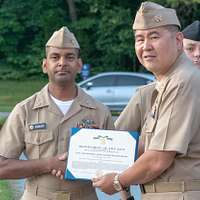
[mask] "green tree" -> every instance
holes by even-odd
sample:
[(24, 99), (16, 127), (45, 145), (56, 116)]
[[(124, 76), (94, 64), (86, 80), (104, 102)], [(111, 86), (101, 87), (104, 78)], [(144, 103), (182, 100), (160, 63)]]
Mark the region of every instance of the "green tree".
[(200, 7), (200, 0), (189, 0), (191, 1), (185, 0), (155, 0), (155, 2), (162, 4), (162, 5), (170, 7), (176, 9), (178, 17), (179, 17), (182, 27), (183, 28), (194, 21), (195, 20), (199, 20), (200, 18), (200, 11), (199, 13)]
[[(35, 76), (42, 75), (41, 70), (41, 61), (44, 56), (44, 46), (53, 31), (64, 25), (68, 26), (72, 32), (74, 32), (81, 46), (81, 53), (84, 63), (90, 63), (92, 66), (92, 73), (94, 74), (98, 72), (115, 70), (126, 71), (141, 71), (144, 69), (139, 64), (135, 55), (134, 48), (134, 38), (132, 28), (133, 19), (141, 2), (140, 0), (129, 0), (125, 1), (121, 0), (37, 0), (0, 0), (0, 73), (0, 79), (21, 79), (30, 76)], [(153, 0), (165, 6), (171, 7), (176, 9), (183, 27), (189, 24), (193, 21), (200, 18), (200, 0)]]
[(41, 59), (44, 54), (44, 45), (47, 39), (50, 35), (53, 30), (66, 22), (67, 18), (66, 10), (61, 9), (63, 6), (63, 1), (50, 1), (46, 0), (38, 1), (31, 0), (27, 1), (21, 0), (6, 0), (1, 3), (0, 14), (0, 50), (1, 58), (0, 56), (1, 76), (2, 79), (11, 78), (19, 79), (27, 76), (36, 75), (41, 72), (40, 65), (41, 67)]
[(78, 22), (71, 24), (80, 41), (82, 49), (83, 60), (92, 64), (92, 69), (94, 72), (118, 70), (125, 71), (134, 71), (134, 66), (135, 58), (133, 45), (132, 18), (132, 13), (136, 14), (135, 13), (136, 8), (138, 8), (140, 1), (134, 1), (134, 5), (130, 0), (125, 2), (121, 0), (86, 0), (77, 2), (78, 16)]
[(66, 0), (66, 1), (68, 5), (69, 10), (69, 14), (71, 21), (76, 21), (77, 20), (77, 16), (75, 4), (74, 0)]

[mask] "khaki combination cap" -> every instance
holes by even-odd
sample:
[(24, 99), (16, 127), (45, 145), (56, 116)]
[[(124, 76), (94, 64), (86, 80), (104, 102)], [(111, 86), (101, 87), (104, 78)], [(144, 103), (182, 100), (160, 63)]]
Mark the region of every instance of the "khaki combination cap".
[(136, 14), (136, 16), (133, 25), (133, 30), (137, 30), (138, 29), (142, 30), (143, 29), (147, 29), (154, 28), (167, 25), (175, 25), (181, 28), (181, 26), (175, 10), (170, 8), (166, 8), (158, 4), (151, 2), (146, 1), (148, 2), (143, 2), (140, 7)]
[(69, 31), (69, 29), (65, 26), (60, 29), (54, 32), (53, 34), (46, 44), (46, 47), (50, 47), (63, 48), (75, 48), (80, 49), (80, 47), (77, 40), (76, 39), (73, 33)]

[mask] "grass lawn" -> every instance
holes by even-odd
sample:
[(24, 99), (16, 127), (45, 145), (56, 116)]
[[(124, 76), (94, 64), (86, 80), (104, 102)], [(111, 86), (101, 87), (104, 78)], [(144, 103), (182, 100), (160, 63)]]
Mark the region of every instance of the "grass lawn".
[(6, 119), (6, 117), (0, 117), (0, 130), (2, 126)]
[(13, 200), (13, 197), (12, 192), (7, 181), (0, 180), (0, 199), (3, 200)]
[(14, 106), (14, 105), (27, 97), (31, 96), (33, 93), (41, 89), (47, 82), (48, 81), (42, 80), (35, 80), (17, 81), (5, 81), (1, 80), (0, 83), (0, 112), (10, 112)]
[[(35, 80), (28, 80), (26, 81), (0, 81), (0, 112), (10, 112), (14, 106), (14, 105), (27, 97), (31, 96), (34, 93), (42, 88), (47, 82), (48, 81), (42, 80), (43, 81)], [(11, 189), (8, 182), (3, 180), (0, 180), (0, 200), (13, 200), (13, 197)], [(5, 119), (0, 117), (0, 129)]]

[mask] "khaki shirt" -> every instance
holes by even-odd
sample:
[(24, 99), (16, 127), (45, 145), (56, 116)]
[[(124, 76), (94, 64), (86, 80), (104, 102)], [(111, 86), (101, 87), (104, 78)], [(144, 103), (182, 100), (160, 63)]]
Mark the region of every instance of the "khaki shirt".
[[(28, 159), (40, 159), (52, 157), (62, 153), (67, 152), (70, 135), (70, 128), (75, 127), (82, 122), (82, 120), (88, 119), (93, 120), (100, 129), (114, 129), (112, 118), (110, 113), (106, 107), (89, 96), (80, 88), (78, 88), (78, 94), (66, 115), (63, 115), (51, 98), (48, 91), (48, 84), (39, 92), (18, 104), (15, 107), (9, 116), (0, 133), (0, 155), (9, 158), (18, 158), (23, 151)], [(63, 190), (68, 190), (80, 187), (87, 182), (83, 181), (69, 181), (61, 180), (52, 175), (45, 174), (35, 177), (28, 178), (28, 184), (33, 184), (38, 186), (42, 186), (52, 191)]]
[[(136, 97), (134, 97), (116, 123), (117, 129), (131, 129), (136, 130), (140, 129), (142, 135), (145, 139), (145, 151), (149, 150), (168, 151), (176, 151), (177, 154), (173, 163), (164, 173), (151, 182), (185, 181), (186, 180), (200, 180), (200, 113), (199, 109), (200, 101), (200, 70), (195, 67), (188, 58), (186, 58), (185, 54), (181, 54), (176, 61), (166, 76), (161, 82), (157, 82), (154, 88), (150, 86), (146, 86), (139, 91)], [(147, 102), (144, 105), (143, 102)]]
[(141, 128), (142, 128), (146, 119), (147, 115), (151, 108), (151, 97), (153, 92), (155, 88), (155, 83), (151, 83), (151, 84), (146, 85), (138, 88), (135, 95), (133, 96), (125, 108), (115, 122), (115, 126), (117, 130), (137, 131), (140, 132), (141, 132)]

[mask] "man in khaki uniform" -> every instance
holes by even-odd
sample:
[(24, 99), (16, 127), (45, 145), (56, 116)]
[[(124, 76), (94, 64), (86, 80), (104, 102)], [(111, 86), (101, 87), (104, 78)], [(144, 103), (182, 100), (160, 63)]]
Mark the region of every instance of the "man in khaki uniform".
[[(133, 27), (135, 34), (135, 48), (137, 56), (143, 65), (156, 76), (157, 81), (155, 87), (151, 85), (141, 89), (139, 94), (133, 99), (139, 102), (137, 105), (144, 105), (139, 112), (134, 110), (133, 113), (145, 113), (139, 117), (138, 122), (142, 127), (138, 127), (130, 124), (137, 121), (131, 112), (126, 108), (116, 123), (117, 129), (140, 129), (142, 137), (140, 149), (142, 149), (142, 144), (144, 144), (143, 152), (133, 166), (132, 166), (120, 174), (113, 173), (97, 178), (93, 180), (93, 185), (100, 188), (104, 192), (111, 194), (116, 192), (113, 186), (117, 184), (123, 188), (125, 188), (132, 184), (141, 184), (143, 190), (142, 199), (147, 200), (179, 200), (177, 199), (192, 200), (199, 199), (200, 193), (200, 126), (199, 122), (200, 116), (198, 109), (200, 102), (200, 72), (186, 56), (183, 52), (183, 36), (180, 31), (180, 24), (176, 14), (175, 10), (167, 8), (155, 3), (149, 2), (143, 2), (136, 15)], [(130, 108), (134, 103), (130, 102), (128, 106)], [(140, 101), (144, 99), (144, 104)], [(142, 123), (141, 116), (144, 119)]]
[(191, 24), (189, 25), (182, 31), (184, 36), (183, 42), (184, 48), (184, 50), (187, 56), (192, 60), (194, 64), (198, 66), (199, 69), (200, 67), (200, 22), (198, 19)]
[[(61, 180), (56, 177), (54, 171), (61, 171), (64, 175), (67, 160), (62, 158), (66, 156), (70, 135), (70, 127), (77, 127), (94, 126), (103, 129), (113, 129), (114, 127), (110, 113), (106, 107), (89, 96), (80, 88), (76, 85), (75, 80), (76, 74), (81, 70), (82, 64), (79, 54), (79, 45), (74, 35), (69, 31), (67, 27), (63, 27), (55, 32), (46, 44), (46, 57), (43, 62), (43, 72), (49, 75), (49, 83), (43, 89), (15, 106), (3, 127), (0, 134), (0, 179), (13, 179), (26, 178), (25, 190), (21, 200), (92, 200), (97, 199), (94, 189), (90, 181), (84, 181), (80, 180), (74, 181)], [(23, 151), (28, 160), (23, 161), (18, 159)]]

